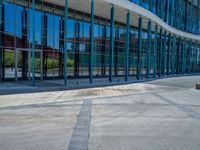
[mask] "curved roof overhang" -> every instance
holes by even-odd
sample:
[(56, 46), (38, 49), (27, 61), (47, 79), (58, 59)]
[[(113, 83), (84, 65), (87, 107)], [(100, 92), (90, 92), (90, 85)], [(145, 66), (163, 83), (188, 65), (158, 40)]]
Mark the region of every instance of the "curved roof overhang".
[[(138, 26), (138, 19), (141, 15), (143, 18), (143, 29), (147, 29), (147, 23), (150, 19), (152, 21), (152, 25), (158, 24), (159, 28), (161, 27), (169, 33), (176, 35), (177, 37), (186, 38), (186, 40), (198, 41), (199, 44), (200, 42), (200, 36), (198, 35), (193, 34), (185, 32), (184, 32), (173, 27), (164, 22), (164, 21), (154, 14), (147, 10), (127, 0), (94, 0), (95, 2), (95, 15), (109, 19), (110, 19), (110, 9), (112, 5), (112, 3), (115, 7), (115, 21), (126, 23), (126, 14), (129, 9), (131, 16), (131, 25), (134, 26)], [(90, 14), (91, 9), (90, 6), (91, 0), (68, 0), (69, 2), (69, 8), (73, 9)], [(54, 2), (58, 5), (64, 6), (65, 4), (65, 0), (54, 0), (53, 4)], [(52, 3), (52, 0), (44, 0), (51, 3)], [(153, 27), (152, 30), (154, 29)]]

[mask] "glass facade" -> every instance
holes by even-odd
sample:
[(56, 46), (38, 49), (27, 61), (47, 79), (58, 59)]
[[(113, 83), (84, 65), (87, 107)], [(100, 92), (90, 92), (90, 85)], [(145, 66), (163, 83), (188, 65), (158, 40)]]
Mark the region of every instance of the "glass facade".
[(191, 33), (193, 34), (200, 35), (200, 29), (199, 25), (200, 21), (200, 1), (198, 0), (197, 1), (192, 0), (188, 1), (190, 0), (128, 0), (150, 11), (155, 14), (168, 24), (176, 28), (185, 32)]
[[(110, 66), (111, 32), (113, 32), (114, 41), (113, 64), (111, 69), (113, 77), (124, 77), (127, 63), (128, 63), (128, 75), (130, 80), (155, 78), (157, 77), (170, 75), (193, 74), (200, 73), (200, 46), (195, 42), (178, 37), (159, 28), (157, 33), (152, 29), (156, 28), (150, 23), (145, 25), (146, 29), (139, 30), (143, 22), (137, 26), (130, 26), (128, 31), (126, 24), (114, 21), (114, 28), (112, 29), (110, 20), (102, 17), (95, 16), (94, 21), (94, 43), (93, 62), (90, 61), (91, 53), (91, 29), (90, 14), (69, 8), (68, 17), (68, 29), (65, 31), (65, 8), (52, 3), (48, 3), (44, 1), (36, 1), (35, 6), (35, 28), (34, 32), (35, 38), (35, 57), (34, 61), (35, 67), (35, 76), (37, 80), (57, 79), (62, 79), (64, 75), (64, 64), (67, 64), (67, 79), (82, 78), (89, 78), (90, 68), (90, 63), (93, 63), (93, 74), (94, 78), (108, 77), (110, 73)], [(33, 33), (33, 16), (32, 1), (22, 0), (0, 0), (0, 54), (0, 81), (13, 80), (31, 80), (32, 76), (32, 66), (31, 61), (32, 57)], [(191, 2), (180, 0), (169, 0), (165, 1), (159, 0), (130, 0), (151, 11), (163, 19), (167, 23), (178, 29), (195, 34), (199, 34), (199, 29), (198, 8)], [(65, 44), (64, 40), (65, 32), (67, 33), (67, 62), (64, 62), (64, 56)], [(126, 50), (128, 44), (128, 61), (126, 59)], [(174, 3), (178, 9), (171, 10)], [(129, 37), (128, 43), (127, 42), (127, 33)], [(174, 19), (178, 17), (180, 20)], [(136, 77), (140, 74), (140, 78)], [(166, 11), (159, 11), (163, 9)]]

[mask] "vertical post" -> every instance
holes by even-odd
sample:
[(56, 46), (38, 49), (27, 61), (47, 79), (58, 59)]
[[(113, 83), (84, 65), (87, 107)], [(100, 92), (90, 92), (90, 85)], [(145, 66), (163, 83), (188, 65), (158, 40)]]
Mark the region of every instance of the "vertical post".
[(171, 46), (171, 33), (169, 33), (168, 38), (168, 53), (167, 58), (168, 56), (167, 61), (167, 74), (169, 77), (170, 72), (171, 64), (170, 66), (171, 58), (170, 60)]
[(35, 0), (32, 0), (32, 85), (34, 88), (35, 84)]
[(180, 73), (180, 62), (181, 58), (180, 60), (181, 54), (180, 56), (181, 52), (181, 37), (179, 36), (178, 42), (178, 46), (177, 59), (176, 57), (177, 61), (177, 67), (176, 65), (177, 69), (177, 75), (181, 74)]
[(197, 65), (198, 61), (197, 63), (198, 51), (198, 44), (196, 40), (195, 53), (195, 58), (194, 62), (195, 60), (194, 65), (194, 73), (196, 76), (197, 70)]
[(185, 7), (185, 11), (184, 24), (184, 31), (187, 31), (188, 21), (188, 2), (186, 0)]
[(156, 74), (157, 62), (157, 50), (158, 46), (157, 48), (158, 42), (158, 26), (156, 23), (155, 27), (155, 31), (154, 44), (154, 58), (153, 71), (153, 78), (156, 78)]
[(140, 16), (138, 24), (138, 42), (137, 47), (138, 45), (137, 58), (137, 80), (140, 80), (141, 72), (141, 56), (142, 42), (142, 17)]
[(192, 52), (192, 40), (190, 39), (189, 43), (188, 56), (188, 73), (190, 76), (191, 72), (191, 60), (192, 54), (191, 56)]
[(114, 50), (114, 17), (115, 11), (114, 6), (112, 3), (111, 14), (111, 18), (110, 33), (110, 59), (109, 74), (109, 81), (112, 82), (113, 80), (113, 74), (112, 76), (113, 68), (113, 64)]
[(172, 53), (172, 75), (174, 75), (175, 71), (175, 64), (176, 50), (176, 35), (174, 35), (173, 40)]
[(182, 75), (186, 74), (185, 73), (185, 66), (186, 62), (185, 64), (186, 60), (185, 58), (186, 54), (186, 39), (184, 38), (183, 46), (182, 59)]
[(64, 84), (66, 87), (67, 83), (67, 68), (68, 54), (67, 55), (68, 47), (68, 32), (67, 34), (68, 30), (68, 0), (65, 0), (65, 14), (64, 25), (65, 23), (64, 28)]
[(90, 49), (91, 47), (90, 54), (90, 70), (89, 68), (90, 72), (89, 74), (90, 80), (90, 84), (92, 84), (93, 80), (93, 62), (94, 48), (94, 0), (92, 0), (91, 3), (91, 20), (90, 18), (91, 23), (90, 21), (91, 25), (89, 26), (91, 26), (91, 30), (90, 35), (91, 33), (90, 38), (90, 46), (91, 44)]
[(183, 30), (184, 29), (183, 22), (183, 8), (184, 10), (183, 4), (183, 0), (181, 0), (180, 3), (180, 9), (179, 7), (180, 11), (180, 18), (179, 16), (180, 20), (179, 18), (180, 29)]
[(159, 50), (160, 50), (159, 55), (160, 53), (159, 60), (159, 77), (161, 77), (162, 67), (162, 52), (163, 48), (162, 47), (163, 37), (162, 32), (162, 28), (160, 28), (160, 39), (159, 43), (160, 41), (159, 46), (160, 47)]
[(19, 81), (18, 80), (18, 59), (17, 61), (18, 57), (17, 54), (18, 56), (18, 52), (16, 48), (17, 43), (15, 42), (17, 42), (16, 39), (17, 38), (16, 31), (16, 0), (14, 0), (14, 55), (15, 69), (15, 82)]
[(148, 0), (148, 2), (149, 8), (148, 6), (149, 11), (152, 11), (152, 0)]
[(170, 17), (171, 17), (170, 25), (173, 26), (174, 24), (174, 6), (173, 8), (174, 4), (174, 0), (172, 1), (171, 2), (171, 6), (170, 4), (171, 9), (171, 13)]
[(125, 63), (125, 81), (127, 82), (128, 81), (129, 69), (129, 49), (130, 45), (129, 47), (130, 43), (129, 45), (130, 39), (130, 15), (129, 10), (126, 17), (126, 51), (125, 60), (126, 58)]
[(200, 10), (200, 0), (198, 0), (197, 9), (197, 33), (199, 36), (199, 24)]
[(169, 0), (166, 0), (165, 9), (165, 17), (164, 15), (165, 19), (164, 19), (167, 24), (168, 22), (168, 18), (169, 14), (167, 13), (169, 13), (168, 8), (169, 10)]
[(156, 0), (156, 15), (159, 16), (159, 0)]
[(163, 19), (163, 0), (160, 0), (160, 18)]
[(147, 43), (146, 58), (146, 78), (149, 79), (150, 77), (150, 57), (151, 43), (151, 22), (149, 19), (148, 25), (147, 29), (148, 27), (148, 32), (147, 39), (148, 37)]
[(191, 31), (193, 34), (193, 31), (194, 21), (193, 21), (195, 16), (194, 15), (194, 0), (192, 0), (191, 7), (192, 7), (191, 10), (192, 11), (191, 14)]
[(2, 79), (2, 75), (3, 77), (2, 72), (3, 72), (2, 69), (3, 68), (2, 65), (2, 45), (3, 47), (2, 40), (2, 0), (0, 0), (0, 82)]
[(162, 73), (163, 71), (163, 76), (165, 76), (166, 68), (166, 47), (167, 37), (167, 33), (165, 30), (164, 34), (164, 38), (163, 49), (163, 70)]

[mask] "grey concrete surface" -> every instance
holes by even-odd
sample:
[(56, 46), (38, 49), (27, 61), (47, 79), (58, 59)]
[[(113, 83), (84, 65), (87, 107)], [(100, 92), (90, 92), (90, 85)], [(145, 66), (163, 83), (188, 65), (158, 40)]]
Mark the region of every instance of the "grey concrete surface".
[(195, 89), (195, 84), (200, 82), (200, 76), (188, 77), (172, 78), (140, 83), (99, 88), (85, 89), (35, 93), (30, 93), (6, 95), (0, 95), (0, 150), (6, 150), (66, 150), (84, 150), (88, 149), (95, 150), (183, 150), (200, 150), (200, 91)]

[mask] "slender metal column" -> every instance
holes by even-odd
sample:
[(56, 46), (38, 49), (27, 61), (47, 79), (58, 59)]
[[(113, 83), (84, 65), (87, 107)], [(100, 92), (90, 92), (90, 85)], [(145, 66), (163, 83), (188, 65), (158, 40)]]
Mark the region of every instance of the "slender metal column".
[(169, 13), (168, 8), (169, 10), (169, 0), (166, 0), (165, 9), (165, 17), (164, 15), (165, 20), (164, 18), (165, 22), (169, 23), (168, 22), (168, 18), (169, 14), (167, 13)]
[(192, 50), (192, 40), (190, 39), (188, 53), (188, 73), (190, 76), (191, 72), (191, 64)]
[(130, 45), (129, 47), (130, 43), (129, 45), (130, 39), (130, 15), (129, 10), (126, 17), (126, 49), (125, 60), (126, 58), (125, 63), (125, 81), (127, 82), (128, 81), (129, 69), (129, 49)]
[(191, 30), (192, 34), (193, 32), (194, 21), (193, 21), (195, 17), (194, 14), (194, 0), (192, 0), (191, 7), (192, 7), (191, 10)]
[(160, 46), (159, 51), (160, 51), (159, 54), (159, 77), (161, 77), (162, 67), (162, 52), (163, 48), (162, 47), (163, 37), (162, 32), (162, 28), (160, 28), (160, 38), (159, 43), (160, 41), (159, 46)]
[(180, 9), (179, 7), (180, 11), (180, 18), (179, 16), (180, 20), (179, 18), (180, 29), (183, 30), (184, 28), (183, 22), (184, 24), (182, 17), (183, 19), (183, 11), (184, 9), (183, 4), (183, 0), (181, 0), (180, 3)]
[(152, 11), (152, 0), (148, 0), (149, 10), (150, 11)]
[(185, 73), (185, 69), (186, 59), (185, 60), (186, 54), (186, 39), (184, 38), (183, 46), (182, 59), (182, 75), (186, 74)]
[(167, 73), (168, 77), (170, 74), (171, 62), (170, 64), (171, 60), (170, 58), (172, 57), (170, 57), (171, 53), (171, 33), (169, 33), (168, 38), (168, 53), (167, 58), (168, 56), (167, 61)]
[(32, 85), (34, 88), (35, 84), (35, 0), (32, 0)]
[(187, 31), (188, 25), (188, 2), (186, 0), (185, 7), (185, 11), (184, 24), (184, 31)]
[(166, 68), (166, 49), (167, 37), (167, 33), (165, 30), (164, 34), (164, 38), (163, 47), (163, 71), (162, 69), (163, 76), (165, 76)]
[(163, 0), (160, 0), (160, 18), (163, 19)]
[(18, 56), (18, 50), (16, 48), (17, 43), (15, 42), (17, 42), (16, 38), (17, 40), (16, 29), (16, 0), (14, 0), (14, 55), (15, 69), (15, 82), (19, 81), (18, 80), (18, 59), (17, 61), (18, 57), (17, 54)]
[(172, 53), (172, 75), (176, 74), (175, 73), (175, 65), (176, 51), (176, 35), (174, 35), (173, 40)]
[(68, 67), (67, 69), (68, 57), (68, 52), (67, 54), (68, 50), (68, 0), (65, 0), (65, 12), (64, 27), (64, 83), (66, 87), (67, 83), (67, 75)]
[(138, 24), (138, 44), (137, 59), (137, 80), (140, 80), (141, 72), (141, 56), (142, 42), (142, 17), (140, 16)]
[(113, 70), (113, 65), (114, 51), (114, 18), (115, 10), (114, 5), (112, 5), (111, 12), (111, 18), (110, 33), (110, 59), (109, 74), (109, 81), (112, 82), (113, 80), (113, 72), (112, 74)]
[(177, 75), (181, 74), (180, 73), (180, 68), (181, 62), (180, 64), (181, 56), (181, 37), (179, 37), (178, 42), (178, 47), (177, 60)]
[(199, 24), (200, 10), (200, 0), (198, 0), (197, 9), (197, 27), (196, 31), (197, 29), (197, 33), (199, 36)]
[(93, 80), (93, 65), (94, 61), (93, 63), (94, 51), (94, 0), (92, 0), (91, 3), (91, 14), (90, 25), (91, 23), (90, 27), (91, 25), (91, 30), (90, 35), (91, 33), (90, 38), (90, 46), (91, 44), (90, 49), (91, 47), (90, 54), (90, 70), (89, 68), (90, 72), (89, 74), (90, 80), (90, 84), (92, 84)]
[(150, 57), (151, 43), (151, 22), (149, 19), (148, 25), (147, 29), (148, 27), (148, 33), (147, 37), (148, 37), (147, 43), (146, 58), (146, 78), (149, 79), (150, 77)]
[(2, 79), (2, 75), (3, 77), (2, 72), (3, 72), (2, 69), (3, 68), (2, 65), (3, 65), (2, 62), (2, 45), (3, 47), (2, 41), (2, 37), (1, 39), (2, 35), (2, 6), (3, 8), (2, 4), (2, 0), (0, 0), (0, 82)]
[(174, 5), (174, 1), (175, 0), (171, 1), (171, 6), (170, 4), (171, 10), (171, 21), (170, 25), (172, 25), (173, 27), (174, 23), (174, 9), (175, 11)]
[(197, 58), (197, 46), (196, 42), (197, 44), (197, 40), (194, 44), (194, 58), (192, 59), (194, 59), (193, 72), (194, 76), (196, 74), (196, 70)]
[(198, 55), (198, 42), (196, 41), (195, 51), (195, 55), (194, 62), (195, 60), (194, 65), (194, 72), (195, 76), (197, 72), (197, 67), (198, 59), (197, 61), (198, 57), (197, 59)]
[(159, 0), (156, 0), (156, 15), (159, 16), (159, 11), (160, 13), (159, 8)]
[(157, 51), (158, 45), (157, 47), (158, 43), (158, 26), (156, 23), (155, 27), (155, 31), (154, 44), (154, 58), (153, 71), (153, 78), (156, 78), (156, 74), (157, 64)]

